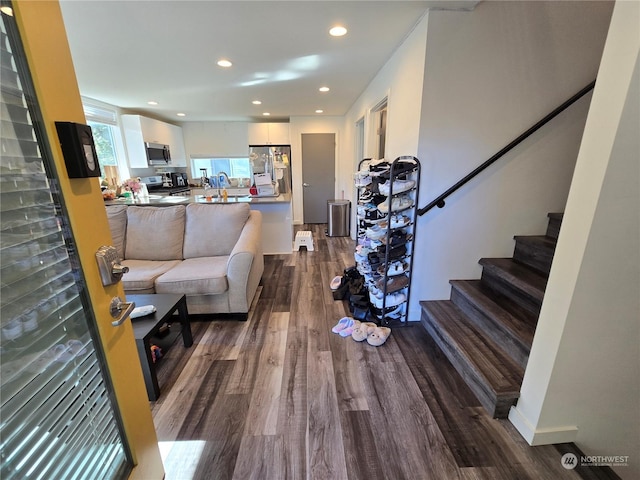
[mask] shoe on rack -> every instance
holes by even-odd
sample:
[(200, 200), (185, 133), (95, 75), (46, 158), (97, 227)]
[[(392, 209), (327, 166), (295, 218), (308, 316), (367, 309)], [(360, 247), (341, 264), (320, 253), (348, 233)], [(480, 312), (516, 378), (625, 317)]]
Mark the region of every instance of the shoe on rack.
[[(387, 279), (386, 284), (386, 288), (387, 294), (396, 292), (408, 286), (409, 284), (409, 278), (404, 275), (399, 276), (392, 276)], [(376, 283), (376, 287), (381, 291), (384, 291), (385, 282), (383, 277)]]
[(365, 219), (368, 212), (371, 212), (376, 210), (377, 209), (377, 205), (371, 202), (367, 202), (369, 203), (362, 204), (357, 206), (357, 214), (360, 219)]
[(381, 291), (376, 287), (374, 282), (374, 284), (370, 285), (369, 290), (369, 297), (372, 304), (373, 304), (378, 301), (381, 301), (384, 295), (382, 291)]
[(392, 165), (387, 161), (383, 159), (379, 160), (374, 160), (369, 163), (369, 172), (371, 176), (379, 176), (389, 172)]
[[(403, 244), (401, 245), (395, 246), (391, 246), (391, 247), (388, 254), (388, 259), (391, 260), (397, 260), (407, 255), (407, 250), (406, 246)], [(382, 254), (382, 257), (384, 257), (384, 254)]]
[(371, 305), (370, 310), (371, 314), (378, 320), (389, 319), (396, 319), (401, 318), (403, 313), (401, 304), (396, 306), (386, 308), (384, 311)]
[(366, 236), (370, 239), (375, 240), (379, 240), (384, 236), (386, 235), (386, 230), (381, 228), (377, 225), (372, 226), (366, 229)]
[(389, 225), (390, 221), (390, 228), (394, 229), (401, 228), (405, 227), (405, 226), (409, 225), (410, 221), (409, 217), (402, 215), (392, 215), (390, 219), (382, 221), (380, 224), (381, 227), (386, 229)]
[(412, 189), (415, 185), (415, 180), (404, 180), (398, 179), (393, 181), (393, 183), (389, 180), (382, 184), (378, 186), (379, 193), (385, 195), (390, 195), (390, 190), (393, 190), (393, 195), (398, 194)]
[(363, 219), (360, 219), (359, 223), (360, 229), (365, 229), (374, 225), (375, 225), (374, 223), (367, 221)]
[(405, 244), (413, 238), (412, 234), (408, 234), (403, 231), (397, 230), (391, 233), (388, 238), (385, 236), (381, 238), (381, 243), (393, 247)]
[(372, 251), (367, 255), (367, 259), (371, 267), (371, 268), (376, 270), (378, 269), (380, 265), (384, 263), (384, 255), (381, 256), (377, 251)]
[(391, 212), (398, 211), (407, 209), (413, 206), (413, 200), (409, 196), (405, 195), (401, 195), (397, 197), (389, 198), (384, 202), (378, 205), (377, 209), (386, 215), (389, 211), (389, 202), (391, 202)]
[(373, 210), (369, 210), (365, 212), (365, 220), (370, 221), (368, 222), (378, 223), (386, 219), (387, 215), (382, 213), (377, 209)]
[(370, 203), (374, 205), (374, 208), (377, 208), (377, 206), (385, 201), (386, 201), (387, 197), (386, 195), (376, 194), (374, 194), (370, 202)]
[(372, 270), (370, 266), (367, 262), (358, 262), (356, 265), (358, 272), (362, 275), (366, 277), (366, 275), (371, 274), (372, 274)]
[[(408, 270), (409, 266), (406, 262), (396, 261), (392, 261), (389, 267), (386, 271), (387, 276), (394, 276), (399, 275), (404, 273)], [(377, 273), (382, 276), (386, 275), (385, 274), (385, 270), (383, 266), (377, 268)]]
[(368, 171), (359, 171), (355, 173), (355, 180), (354, 182), (356, 187), (360, 188), (365, 187), (370, 184), (371, 184), (371, 177)]
[[(406, 301), (406, 295), (400, 291), (395, 293), (391, 293), (386, 296), (385, 307), (386, 308), (394, 307), (401, 304)], [(376, 308), (381, 309), (383, 308), (383, 298), (379, 298), (375, 296), (370, 295), (371, 302)]]
[(362, 192), (360, 193), (359, 198), (359, 202), (362, 203), (366, 203), (370, 201), (373, 197), (373, 192), (368, 188), (367, 188)]
[(405, 175), (413, 171), (417, 168), (417, 163), (411, 160), (401, 160), (394, 163), (389, 172), (385, 172), (383, 175), (384, 178), (389, 178), (392, 172), (395, 177)]

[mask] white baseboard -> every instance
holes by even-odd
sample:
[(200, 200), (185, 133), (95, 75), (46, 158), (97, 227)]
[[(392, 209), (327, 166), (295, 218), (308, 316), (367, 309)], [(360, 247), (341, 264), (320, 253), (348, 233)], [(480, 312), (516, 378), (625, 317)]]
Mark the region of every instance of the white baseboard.
[(532, 446), (563, 443), (575, 442), (578, 430), (577, 426), (567, 426), (551, 428), (536, 429), (522, 413), (515, 406), (510, 409), (508, 418), (525, 440)]

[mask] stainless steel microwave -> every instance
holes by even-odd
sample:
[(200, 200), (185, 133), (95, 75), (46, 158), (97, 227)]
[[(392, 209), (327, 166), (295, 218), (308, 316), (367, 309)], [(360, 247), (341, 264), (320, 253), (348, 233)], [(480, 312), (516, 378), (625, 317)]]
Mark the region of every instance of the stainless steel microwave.
[(145, 142), (145, 147), (148, 163), (150, 165), (169, 165), (171, 162), (170, 147), (167, 145)]

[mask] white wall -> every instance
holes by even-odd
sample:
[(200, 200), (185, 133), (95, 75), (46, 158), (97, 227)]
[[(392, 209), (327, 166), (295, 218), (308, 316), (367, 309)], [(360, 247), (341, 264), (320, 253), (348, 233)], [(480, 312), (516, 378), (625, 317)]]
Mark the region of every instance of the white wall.
[[(420, 113), (423, 84), (428, 15), (425, 15), (348, 111), (344, 118), (344, 140), (342, 144), (341, 160), (336, 170), (338, 177), (337, 194), (343, 190), (352, 192), (350, 197), (345, 195), (355, 204), (354, 174), (361, 159), (356, 157), (356, 124), (360, 119), (365, 118), (365, 157), (376, 158), (374, 127), (370, 110), (387, 96), (387, 129), (385, 158), (392, 160), (403, 155), (416, 156), (418, 152)], [(356, 221), (352, 218), (352, 232)]]
[[(245, 122), (185, 122), (181, 123), (185, 145), (186, 156), (188, 160), (193, 156), (213, 155), (220, 156), (247, 156), (249, 151), (248, 130), (248, 124)], [(191, 173), (190, 162), (188, 161), (187, 173), (191, 179)]]
[(565, 216), (520, 398), (509, 417), (531, 444), (573, 440), (588, 455), (629, 455), (629, 466), (614, 469), (621, 478), (640, 479), (640, 380), (638, 369), (640, 365), (640, 167), (638, 159), (640, 155), (640, 38), (637, 33), (640, 22), (640, 2), (617, 2), (566, 208)]
[[(329, 116), (317, 116), (303, 116), (290, 118), (290, 123), (292, 178), (293, 189), (292, 193), (293, 209), (293, 224), (303, 224), (303, 219), (302, 158), (301, 135), (305, 133), (335, 133), (336, 145), (336, 181), (335, 194), (334, 198), (341, 198), (343, 186), (338, 180), (338, 166), (341, 162), (341, 145), (343, 136), (342, 132), (343, 128), (343, 117)], [(350, 189), (346, 191), (350, 193)]]
[[(429, 16), (418, 156), (423, 166), (419, 204), (426, 204), (595, 78), (612, 8), (611, 2), (491, 2), (482, 2), (471, 12), (432, 11)], [(445, 208), (432, 210), (419, 219), (414, 264), (417, 275), (413, 277), (409, 319), (420, 319), (419, 300), (442, 299), (450, 297), (449, 279), (479, 278), (481, 270), (477, 262), (481, 257), (510, 257), (513, 252), (513, 234), (544, 234), (548, 212), (563, 211), (590, 99), (586, 97), (450, 198)]]

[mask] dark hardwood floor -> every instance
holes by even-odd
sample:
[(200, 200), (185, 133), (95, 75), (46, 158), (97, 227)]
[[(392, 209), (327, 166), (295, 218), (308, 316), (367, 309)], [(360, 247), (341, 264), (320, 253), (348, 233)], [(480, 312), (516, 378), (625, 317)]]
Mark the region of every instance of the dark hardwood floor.
[(560, 463), (563, 452), (574, 451), (572, 445), (529, 447), (507, 420), (492, 420), (417, 321), (406, 327), (395, 328), (386, 343), (379, 348), (331, 333), (331, 327), (349, 311), (346, 303), (333, 300), (328, 282), (353, 262), (354, 242), (348, 238), (324, 236), (325, 225), (307, 225), (297, 228), (313, 231), (315, 250), (266, 257), (262, 284), (247, 321), (193, 321), (194, 346), (187, 350), (177, 341), (157, 366), (161, 397), (151, 404), (168, 480), (207, 479), (421, 479), (551, 479), (608, 478), (593, 471), (565, 470)]

